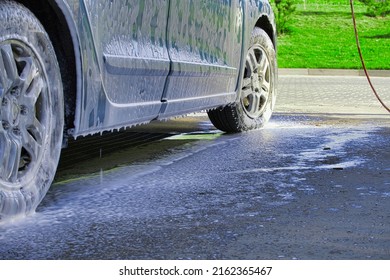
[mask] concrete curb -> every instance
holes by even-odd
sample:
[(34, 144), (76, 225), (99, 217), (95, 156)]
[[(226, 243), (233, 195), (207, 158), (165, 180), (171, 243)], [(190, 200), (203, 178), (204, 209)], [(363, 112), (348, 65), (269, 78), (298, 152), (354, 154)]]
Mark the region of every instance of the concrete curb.
[[(310, 69), (298, 68), (294, 69), (290, 68), (279, 68), (279, 75), (301, 75), (324, 76), (365, 76), (365, 74), (363, 70), (344, 69)], [(369, 75), (373, 77), (390, 77), (390, 70), (369, 70)]]

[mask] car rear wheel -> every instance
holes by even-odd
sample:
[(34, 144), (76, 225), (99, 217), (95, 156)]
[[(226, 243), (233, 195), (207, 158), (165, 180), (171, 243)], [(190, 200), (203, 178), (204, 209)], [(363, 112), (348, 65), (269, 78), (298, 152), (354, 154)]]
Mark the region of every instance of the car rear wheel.
[(63, 133), (63, 92), (60, 72), (55, 53), (49, 38), (43, 27), (30, 11), (23, 6), (11, 1), (0, 1), (0, 8), (0, 149), (0, 219), (33, 212), (44, 197), (53, 180), (60, 155)]
[(208, 111), (209, 118), (216, 128), (226, 132), (240, 132), (263, 127), (266, 122), (270, 119), (275, 104), (276, 94), (276, 88), (277, 68), (275, 48), (271, 40), (265, 31), (259, 28), (255, 28), (252, 33), (250, 44), (246, 57), (245, 66), (238, 99), (236, 103)]

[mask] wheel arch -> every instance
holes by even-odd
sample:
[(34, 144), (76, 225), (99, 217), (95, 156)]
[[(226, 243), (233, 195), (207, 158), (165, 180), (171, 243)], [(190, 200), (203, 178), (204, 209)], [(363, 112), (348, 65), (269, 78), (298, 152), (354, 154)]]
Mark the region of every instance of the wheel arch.
[[(271, 39), (272, 42), (276, 50), (277, 38), (275, 16), (269, 0), (245, 0), (244, 13), (244, 29), (248, 32), (252, 30), (257, 27), (263, 29)], [(248, 43), (248, 40), (244, 40), (245, 43)]]
[(67, 137), (68, 131), (74, 128), (77, 94), (79, 92), (81, 82), (78, 77), (82, 77), (77, 73), (81, 73), (79, 58), (78, 36), (75, 36), (76, 32), (73, 21), (68, 10), (62, 0), (38, 0), (34, 1), (26, 0), (14, 0), (25, 6), (36, 16), (43, 26), (48, 34), (53, 45), (60, 68), (64, 92), (64, 110), (65, 114), (64, 119), (64, 137)]
[(275, 26), (271, 24), (269, 16), (263, 15), (261, 16), (260, 16), (255, 25), (255, 26), (264, 30), (270, 38), (276, 50), (276, 32), (274, 27)]

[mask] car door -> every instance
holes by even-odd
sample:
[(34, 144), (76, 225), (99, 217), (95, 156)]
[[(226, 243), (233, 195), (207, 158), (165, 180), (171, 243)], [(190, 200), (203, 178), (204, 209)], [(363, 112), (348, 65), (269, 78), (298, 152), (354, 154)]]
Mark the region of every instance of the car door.
[(169, 10), (168, 33), (168, 51), (171, 62), (171, 70), (163, 99), (166, 104), (160, 116), (164, 117), (223, 104), (234, 100), (241, 57), (242, 21), (242, 9), (240, 0), (171, 0)]
[[(155, 118), (160, 110), (161, 104), (161, 98), (168, 73), (170, 64), (166, 43), (166, 29), (169, 0), (83, 0), (89, 21), (101, 77), (95, 77), (101, 79), (106, 101), (104, 107), (105, 112), (104, 123), (98, 125), (102, 127), (113, 127), (125, 122), (134, 123)], [(85, 98), (93, 101), (93, 95)], [(86, 100), (85, 104), (94, 104)]]

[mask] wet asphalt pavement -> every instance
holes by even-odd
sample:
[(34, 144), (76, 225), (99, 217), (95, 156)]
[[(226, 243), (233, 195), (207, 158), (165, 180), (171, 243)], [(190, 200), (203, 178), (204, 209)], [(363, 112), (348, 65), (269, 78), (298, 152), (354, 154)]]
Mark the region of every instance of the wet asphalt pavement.
[[(0, 259), (7, 259), (390, 259), (390, 117), (372, 98), (363, 78), (347, 77), (281, 76), (280, 81), (280, 95), (275, 114), (270, 123), (262, 130), (232, 135), (222, 134), (213, 127), (202, 114), (165, 123), (139, 127), (117, 135), (115, 143), (109, 136), (89, 138), (73, 144), (63, 155), (56, 181), (34, 215), (0, 225)], [(390, 78), (376, 78), (378, 88), (390, 102)]]

